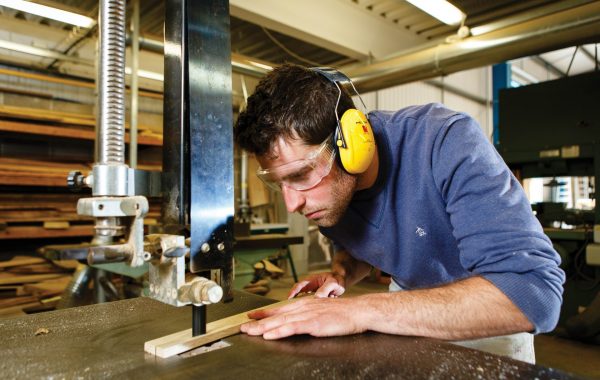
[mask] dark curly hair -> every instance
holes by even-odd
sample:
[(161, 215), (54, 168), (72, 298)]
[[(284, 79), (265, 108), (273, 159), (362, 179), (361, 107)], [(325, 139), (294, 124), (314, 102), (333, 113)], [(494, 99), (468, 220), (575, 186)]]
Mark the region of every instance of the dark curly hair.
[[(253, 94), (248, 99), (247, 107), (239, 116), (235, 125), (234, 132), (235, 141), (241, 148), (258, 155), (262, 155), (269, 152), (275, 141), (281, 137), (292, 139), (299, 138), (308, 145), (317, 145), (323, 142), (334, 130), (336, 126), (335, 107), (338, 96), (338, 90), (336, 86), (323, 76), (303, 66), (289, 64), (285, 64), (270, 72), (260, 81)], [(338, 107), (338, 114), (340, 118), (347, 109), (354, 108), (354, 104), (348, 92), (342, 88), (342, 93)]]

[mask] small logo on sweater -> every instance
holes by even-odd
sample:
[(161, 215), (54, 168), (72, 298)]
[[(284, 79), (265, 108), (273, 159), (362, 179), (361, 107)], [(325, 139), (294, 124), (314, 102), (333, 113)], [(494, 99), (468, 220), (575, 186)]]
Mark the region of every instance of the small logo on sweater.
[(426, 232), (422, 227), (418, 227), (418, 225), (415, 232), (418, 237), (423, 237), (428, 234)]

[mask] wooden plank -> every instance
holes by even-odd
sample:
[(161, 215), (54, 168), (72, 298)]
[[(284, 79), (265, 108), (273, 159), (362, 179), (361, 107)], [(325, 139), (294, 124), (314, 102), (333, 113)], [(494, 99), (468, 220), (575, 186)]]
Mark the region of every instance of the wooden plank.
[[(70, 138), (76, 139), (93, 140), (95, 139), (95, 132), (92, 130), (86, 130), (79, 128), (73, 128), (52, 126), (36, 124), (32, 123), (16, 122), (4, 120), (0, 120), (0, 131), (48, 136)], [(162, 137), (157, 134), (140, 134), (138, 137), (138, 144), (143, 145), (162, 146)], [(126, 133), (126, 142), (129, 142), (129, 133)]]
[(29, 212), (25, 211), (19, 214), (15, 211), (8, 211), (5, 213), (3, 212), (2, 218), (0, 221), (8, 224), (21, 223), (32, 223), (55, 222), (83, 222), (92, 221), (95, 219), (89, 216), (65, 213), (61, 213), (54, 211), (45, 211)]
[(7, 272), (14, 274), (36, 274), (57, 273), (62, 273), (67, 271), (64, 269), (58, 268), (48, 263), (44, 264), (40, 264), (19, 266), (6, 269)]
[(0, 277), (0, 285), (14, 284), (33, 283), (39, 282), (44, 280), (60, 278), (61, 277), (66, 277), (62, 274), (58, 273), (56, 274), (40, 274), (20, 276)]
[[(38, 80), (45, 82), (58, 83), (77, 87), (90, 88), (92, 89), (95, 88), (95, 83), (81, 80), (76, 80), (47, 75), (31, 73), (22, 71), (0, 68), (0, 74), (2, 74), (20, 77)], [(139, 93), (140, 96), (148, 97), (156, 99), (163, 99), (163, 94), (154, 92), (140, 90)], [(127, 89), (127, 92), (130, 93), (130, 89)]]
[[(47, 109), (32, 108), (16, 106), (0, 105), (0, 117), (4, 116), (5, 117), (26, 120), (57, 123), (63, 124), (94, 127), (96, 123), (94, 116), (90, 114), (86, 114), (65, 112)], [(146, 125), (138, 125), (139, 132), (150, 131), (150, 127)], [(125, 128), (130, 129), (129, 123), (125, 123)]]
[(4, 261), (0, 261), (0, 268), (5, 268), (19, 266), (27, 265), (40, 264), (46, 263), (45, 259), (39, 257), (19, 256), (15, 256), (10, 260)]
[[(145, 342), (144, 349), (147, 352), (159, 357), (164, 358), (170, 357), (213, 342), (226, 337), (239, 333), (241, 325), (252, 320), (247, 315), (249, 311), (238, 314), (216, 321), (207, 324), (206, 333), (202, 335), (194, 337), (192, 335), (192, 328), (159, 338)], [(253, 310), (260, 310), (280, 307), (295, 301), (296, 299), (283, 301)]]
[(27, 284), (23, 286), (25, 292), (37, 296), (46, 296), (62, 294), (68, 285), (71, 278), (70, 276), (52, 280), (44, 281), (39, 283)]
[(67, 188), (67, 181), (66, 176), (52, 173), (41, 173), (21, 172), (0, 170), (0, 184), (4, 185), (25, 186), (40, 186), (63, 187)]
[(18, 305), (30, 303), (38, 301), (38, 298), (34, 296), (25, 296), (21, 297), (16, 297), (0, 300), (0, 309), (6, 308)]
[(68, 171), (76, 169), (87, 170), (91, 170), (93, 165), (92, 163), (84, 162), (64, 162), (42, 161), (26, 159), (5, 157), (0, 157), (0, 163), (19, 165), (36, 166), (40, 166), (56, 168), (61, 168)]
[(45, 229), (54, 230), (65, 230), (71, 227), (69, 221), (62, 220), (58, 220), (56, 221), (43, 221), (43, 226)]
[(95, 120), (86, 115), (70, 114), (53, 111), (23, 107), (19, 107), (0, 105), (0, 117), (5, 117), (28, 120), (36, 121), (51, 122), (63, 124), (82, 125), (92, 127), (95, 125)]
[(94, 232), (93, 225), (74, 225), (66, 230), (47, 230), (40, 226), (25, 226), (21, 227), (13, 226), (9, 226), (4, 229), (0, 230), (0, 240), (4, 239), (43, 238), (72, 237), (93, 236)]

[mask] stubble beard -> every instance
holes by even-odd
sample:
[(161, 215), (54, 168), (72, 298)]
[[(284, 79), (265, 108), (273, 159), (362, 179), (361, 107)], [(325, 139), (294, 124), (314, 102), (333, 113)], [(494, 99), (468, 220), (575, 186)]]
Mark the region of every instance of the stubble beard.
[(324, 216), (314, 221), (319, 227), (331, 227), (337, 224), (345, 213), (351, 201), (357, 186), (358, 178), (340, 169), (336, 171), (332, 186), (332, 203), (326, 207), (327, 211)]

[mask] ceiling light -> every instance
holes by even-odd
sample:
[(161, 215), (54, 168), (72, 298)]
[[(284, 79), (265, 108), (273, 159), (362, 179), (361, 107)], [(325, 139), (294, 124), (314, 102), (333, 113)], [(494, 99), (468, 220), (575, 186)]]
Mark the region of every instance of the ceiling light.
[(466, 16), (462, 11), (447, 1), (443, 0), (406, 0), (410, 3), (444, 23), (450, 25), (459, 25)]
[(35, 3), (29, 1), (17, 0), (0, 0), (0, 6), (2, 6), (43, 17), (74, 25), (85, 28), (90, 28), (95, 24), (95, 20), (91, 18), (82, 15)]
[[(138, 70), (138, 76), (143, 78), (150, 79), (158, 81), (164, 81), (164, 75), (159, 73), (143, 70)], [(128, 75), (132, 75), (132, 71), (130, 67), (126, 67), (124, 72)]]

